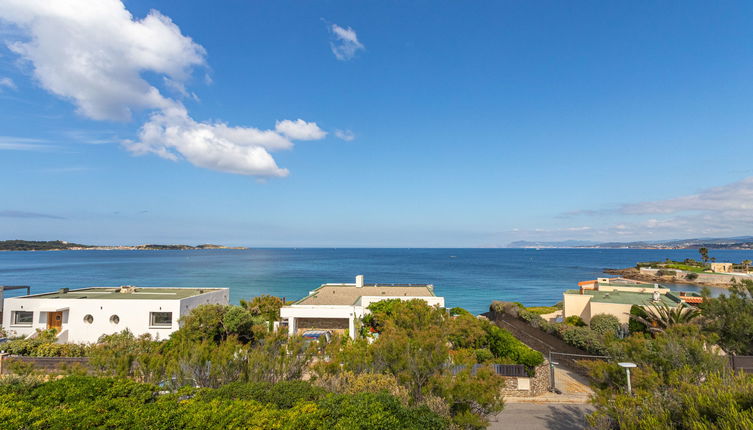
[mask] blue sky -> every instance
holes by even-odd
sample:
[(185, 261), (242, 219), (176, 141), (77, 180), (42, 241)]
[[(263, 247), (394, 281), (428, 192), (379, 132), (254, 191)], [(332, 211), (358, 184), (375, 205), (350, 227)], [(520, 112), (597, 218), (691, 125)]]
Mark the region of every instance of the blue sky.
[(0, 7), (0, 238), (55, 239), (101, 244), (159, 242), (238, 244), (252, 246), (503, 246), (512, 240), (637, 240), (750, 234), (753, 220), (753, 169), (749, 160), (753, 125), (753, 4), (746, 2), (609, 2), (285, 2), (101, 1), (96, 8), (84, 1), (7, 0)]

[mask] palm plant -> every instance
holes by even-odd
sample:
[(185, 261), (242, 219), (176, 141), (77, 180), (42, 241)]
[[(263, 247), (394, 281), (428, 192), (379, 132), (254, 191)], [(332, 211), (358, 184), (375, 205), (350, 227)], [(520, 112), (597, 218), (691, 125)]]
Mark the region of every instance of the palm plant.
[(644, 308), (645, 312), (645, 316), (629, 314), (629, 318), (644, 324), (650, 332), (654, 333), (661, 332), (672, 326), (679, 324), (686, 324), (691, 322), (700, 316), (700, 310), (693, 307), (680, 305), (675, 307), (671, 307), (664, 303), (657, 303)]
[(747, 274), (748, 271), (750, 266), (753, 262), (753, 261), (749, 260), (743, 260), (742, 263), (744, 269)]

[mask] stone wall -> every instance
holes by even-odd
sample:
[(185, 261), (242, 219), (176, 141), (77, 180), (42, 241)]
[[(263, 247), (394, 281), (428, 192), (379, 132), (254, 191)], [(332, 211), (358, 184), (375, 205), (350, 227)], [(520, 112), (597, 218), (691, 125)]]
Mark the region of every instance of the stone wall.
[(13, 373), (14, 362), (32, 366), (35, 371), (48, 374), (53, 373), (58, 373), (75, 368), (84, 369), (89, 369), (89, 357), (41, 357), (19, 356), (4, 354), (0, 354), (0, 374), (8, 374)]
[(519, 390), (518, 387), (519, 382), (518, 379), (524, 379), (520, 378), (510, 377), (506, 378), (506, 385), (502, 390), (503, 395), (507, 397), (534, 397), (542, 394), (548, 391), (550, 384), (550, 371), (548, 361), (544, 361), (546, 362), (535, 369), (534, 377), (528, 378), (529, 380), (530, 390)]

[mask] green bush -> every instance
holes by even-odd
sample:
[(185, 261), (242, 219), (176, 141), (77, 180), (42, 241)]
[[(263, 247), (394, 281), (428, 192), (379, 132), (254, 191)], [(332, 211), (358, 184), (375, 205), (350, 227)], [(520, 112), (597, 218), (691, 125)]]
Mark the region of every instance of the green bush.
[[(629, 320), (628, 325), (629, 333), (646, 333), (648, 330), (647, 326), (631, 317)], [(630, 311), (630, 315), (631, 315), (643, 318), (647, 318), (647, 314), (645, 310), (641, 306), (633, 305)]]
[(278, 408), (291, 408), (295, 404), (302, 401), (312, 402), (323, 398), (327, 393), (324, 389), (314, 386), (304, 381), (283, 381), (275, 384), (267, 383), (234, 383), (228, 384), (213, 390), (203, 390), (198, 397), (208, 400), (218, 399), (225, 400), (253, 400), (265, 404), (271, 404)]
[(0, 384), (0, 429), (86, 429), (90, 428), (131, 429), (220, 429), (228, 428), (284, 429), (378, 429), (447, 429), (448, 421), (425, 407), (407, 407), (396, 398), (386, 393), (324, 394), (321, 389), (309, 390), (301, 385), (289, 385), (279, 389), (272, 385), (267, 387), (281, 396), (290, 391), (323, 394), (312, 397), (298, 397), (295, 402), (279, 402), (281, 408), (274, 403), (263, 404), (253, 399), (230, 398), (232, 393), (249, 392), (238, 386), (217, 395), (211, 395), (212, 389), (200, 390), (195, 396), (195, 389), (184, 390), (183, 394), (157, 395), (157, 387), (116, 378), (67, 377), (38, 385), (28, 384)]
[(79, 357), (88, 355), (89, 346), (82, 344), (56, 344), (57, 331), (53, 329), (49, 330), (38, 330), (36, 334), (33, 338), (26, 337), (13, 339), (3, 344), (1, 348), (10, 354), (15, 355), (47, 357)]
[(614, 315), (608, 314), (597, 314), (592, 317), (589, 325), (592, 330), (603, 336), (617, 336), (618, 333), (621, 326), (618, 319)]
[(690, 281), (697, 279), (699, 275), (697, 273), (691, 272), (692, 273), (689, 273), (684, 277), (688, 280), (692, 280)]
[(585, 327), (586, 325), (582, 318), (576, 315), (572, 315), (564, 319), (565, 324), (577, 327)]
[(560, 332), (563, 340), (568, 344), (593, 354), (600, 355), (604, 355), (607, 351), (606, 347), (597, 332), (587, 327), (563, 326)]
[(657, 277), (658, 276), (676, 276), (677, 272), (673, 270), (669, 270), (661, 269), (656, 272)]

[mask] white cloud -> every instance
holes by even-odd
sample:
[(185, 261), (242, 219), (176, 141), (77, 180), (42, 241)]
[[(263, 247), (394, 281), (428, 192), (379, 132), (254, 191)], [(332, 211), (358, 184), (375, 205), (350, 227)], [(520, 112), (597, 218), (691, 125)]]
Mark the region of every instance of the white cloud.
[(15, 90), (16, 86), (14, 82), (11, 78), (7, 77), (1, 77), (0, 80), (0, 91), (3, 87)]
[(722, 186), (709, 188), (696, 193), (671, 199), (623, 205), (618, 211), (628, 214), (669, 214), (687, 211), (710, 211), (714, 212), (731, 211), (749, 211), (753, 209), (753, 177), (749, 177), (739, 181)]
[(307, 122), (301, 119), (295, 120), (297, 121), (285, 120), (276, 122), (275, 130), (281, 134), (295, 140), (318, 140), (324, 138), (327, 133), (319, 128), (315, 122)]
[(273, 131), (239, 127), (230, 127), (222, 123), (214, 124), (195, 122), (181, 106), (154, 114), (142, 128), (139, 135), (139, 141), (126, 143), (126, 147), (135, 154), (153, 153), (170, 160), (177, 160), (181, 156), (196, 166), (224, 172), (265, 177), (270, 176), (283, 177), (288, 175), (288, 169), (279, 168), (267, 149), (279, 149), (292, 146), (291, 142)]
[(341, 27), (336, 24), (329, 24), (328, 27), (332, 36), (330, 43), (331, 50), (337, 59), (343, 61), (348, 61), (355, 57), (358, 51), (365, 50), (365, 46), (360, 42), (358, 40), (356, 32), (351, 27), (345, 28)]
[(133, 109), (161, 109), (173, 102), (163, 97), (157, 89), (142, 78), (142, 72), (153, 72), (177, 81), (186, 80), (193, 66), (204, 64), (204, 49), (182, 33), (178, 27), (167, 17), (154, 10), (141, 20), (136, 20), (119, 0), (100, 0), (93, 2), (86, 0), (49, 1), (43, 0), (5, 0), (0, 6), (0, 17), (18, 27), (29, 36), (29, 40), (9, 43), (10, 49), (32, 64), (34, 76), (44, 88), (59, 96), (73, 101), (82, 115), (99, 120), (129, 120)]
[(269, 151), (292, 148), (292, 140), (316, 140), (327, 134), (315, 124), (302, 121), (279, 121), (275, 130), (261, 130), (250, 127), (231, 127), (221, 122), (200, 122), (192, 119), (180, 101), (163, 95), (160, 90), (144, 78), (146, 73), (160, 77), (164, 86), (182, 97), (196, 97), (184, 87), (194, 68), (205, 66), (205, 49), (186, 35), (167, 17), (152, 9), (143, 19), (135, 19), (120, 0), (3, 0), (0, 4), (0, 23), (11, 24), (25, 39), (9, 43), (9, 48), (32, 65), (34, 76), (43, 88), (74, 103), (79, 113), (91, 119), (125, 121), (130, 120), (134, 111), (152, 111), (150, 118), (141, 128), (138, 141), (125, 142), (126, 147), (135, 154), (155, 153), (165, 158), (175, 160), (182, 158), (197, 166), (225, 172), (259, 176), (286, 176), (288, 171), (278, 167)]
[(42, 139), (25, 138), (9, 136), (0, 136), (0, 150), (30, 151), (48, 151), (56, 149), (56, 146), (47, 144), (47, 141)]
[(347, 141), (349, 142), (354, 140), (356, 136), (355, 135), (351, 130), (343, 130), (337, 129), (334, 131), (334, 135), (338, 138), (342, 140)]
[(690, 238), (715, 235), (749, 234), (753, 225), (753, 176), (729, 184), (704, 189), (692, 194), (661, 200), (625, 204), (613, 209), (581, 210), (565, 214), (565, 218), (576, 216), (586, 216), (616, 220), (615, 224), (593, 229), (589, 231), (594, 237), (609, 238), (615, 235), (637, 239), (653, 239)]

